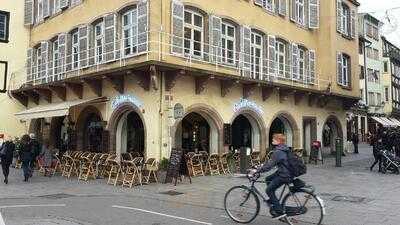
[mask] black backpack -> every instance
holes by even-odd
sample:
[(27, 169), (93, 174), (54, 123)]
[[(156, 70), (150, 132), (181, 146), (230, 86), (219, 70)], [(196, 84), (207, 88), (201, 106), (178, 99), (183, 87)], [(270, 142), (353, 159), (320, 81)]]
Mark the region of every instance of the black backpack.
[(307, 168), (306, 166), (301, 159), (297, 156), (290, 150), (288, 151), (287, 152), (287, 159), (289, 167), (290, 168), (287, 168), (293, 177), (298, 177), (307, 173)]

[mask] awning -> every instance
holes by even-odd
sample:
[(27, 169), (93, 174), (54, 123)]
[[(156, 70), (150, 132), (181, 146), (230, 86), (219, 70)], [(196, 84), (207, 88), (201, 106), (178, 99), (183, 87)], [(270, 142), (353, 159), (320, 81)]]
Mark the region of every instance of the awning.
[(72, 100), (74, 101), (68, 101), (40, 106), (34, 107), (30, 109), (22, 111), (18, 113), (14, 114), (18, 119), (23, 120), (42, 118), (56, 117), (65, 116), (69, 114), (69, 109), (72, 107), (85, 104), (90, 104), (103, 102), (107, 101), (107, 97), (97, 97), (99, 98)]
[(381, 117), (381, 119), (387, 122), (390, 126), (391, 127), (397, 127), (398, 125), (394, 122), (388, 118), (386, 117)]
[(377, 122), (381, 124), (385, 127), (389, 127), (393, 126), (392, 123), (385, 120), (384, 119), (383, 117), (372, 117), (372, 119), (373, 119)]
[(390, 120), (391, 120), (398, 126), (400, 126), (400, 121), (395, 118), (390, 118)]

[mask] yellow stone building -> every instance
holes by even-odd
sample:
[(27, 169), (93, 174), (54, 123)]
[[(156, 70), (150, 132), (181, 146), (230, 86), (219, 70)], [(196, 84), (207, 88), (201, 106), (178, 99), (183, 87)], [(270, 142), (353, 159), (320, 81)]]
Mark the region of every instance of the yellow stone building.
[(26, 124), (21, 122), (15, 118), (14, 114), (24, 109), (22, 105), (12, 98), (10, 94), (6, 90), (12, 89), (14, 84), (14, 83), (10, 81), (15, 81), (16, 76), (21, 77), (25, 72), (26, 51), (29, 43), (29, 30), (24, 25), (23, 19), (24, 11), (24, 5), (23, 1), (3, 1), (0, 5), (0, 85), (0, 134), (5, 134), (13, 136), (18, 136), (22, 134), (26, 131)]
[(309, 150), (312, 140), (322, 140), (326, 146), (333, 146), (335, 137), (346, 139), (346, 110), (359, 99), (358, 64), (357, 12), (358, 2), (354, 0), (323, 1), (317, 0), (181, 0), (141, 0), (137, 1), (119, 0), (108, 1), (104, 0), (25, 0), (25, 24), (31, 27), (30, 48), (27, 53), (27, 71), (26, 80), (12, 92), (27, 109), (15, 115), (22, 120), (30, 121), (30, 130), (57, 146), (66, 141), (71, 149), (94, 151), (109, 151), (121, 154), (128, 152), (137, 152), (146, 156), (160, 158), (169, 156), (171, 148), (176, 147), (191, 151), (207, 151), (211, 153), (221, 153), (233, 148), (247, 147), (265, 154), (270, 144), (271, 134), (278, 132), (285, 132), (290, 147)]

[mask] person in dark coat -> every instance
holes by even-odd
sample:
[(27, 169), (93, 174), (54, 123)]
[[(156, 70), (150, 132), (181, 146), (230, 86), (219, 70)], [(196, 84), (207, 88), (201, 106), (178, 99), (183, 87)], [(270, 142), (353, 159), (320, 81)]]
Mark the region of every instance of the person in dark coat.
[(382, 162), (382, 152), (384, 149), (385, 148), (383, 142), (382, 143), (382, 138), (380, 138), (375, 141), (375, 145), (373, 147), (373, 153), (375, 161), (374, 162), (371, 166), (370, 169), (370, 171), (372, 171), (376, 164), (379, 163), (379, 172), (381, 172)]
[(41, 145), (37, 139), (35, 134), (32, 133), (29, 135), (30, 139), (30, 143), (32, 155), (31, 163), (30, 161), (31, 172), (30, 176), (32, 176), (35, 168), (35, 164), (37, 159), (41, 152), (41, 148), (42, 149)]
[(1, 148), (1, 152), (0, 156), (1, 160), (2, 170), (4, 177), (4, 183), (7, 184), (8, 184), (9, 169), (11, 164), (12, 164), (14, 151), (15, 151), (15, 145), (10, 139), (6, 139)]
[(27, 182), (29, 178), (30, 178), (32, 173), (31, 168), (31, 164), (33, 157), (31, 142), (29, 135), (23, 135), (21, 139), (20, 156), (20, 158), (22, 162), (23, 173), (24, 177), (24, 181)]
[(354, 146), (354, 153), (357, 154), (360, 152), (358, 150), (359, 138), (357, 133), (354, 133), (352, 137), (352, 142)]

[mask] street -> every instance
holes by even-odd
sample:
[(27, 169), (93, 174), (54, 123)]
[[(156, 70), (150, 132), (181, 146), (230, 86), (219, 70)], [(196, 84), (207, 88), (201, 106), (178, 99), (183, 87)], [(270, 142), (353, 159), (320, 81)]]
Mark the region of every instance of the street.
[[(68, 179), (58, 176), (50, 178), (46, 177), (34, 177), (30, 183), (24, 183), (20, 170), (13, 170), (9, 185), (0, 184), (0, 211), (6, 225), (127, 225), (131, 224), (144, 225), (203, 224), (236, 224), (227, 217), (223, 208), (223, 200), (225, 192), (234, 185), (246, 184), (247, 180), (230, 176), (215, 176), (197, 177), (193, 179), (193, 185), (185, 181), (175, 187), (170, 184), (153, 184), (135, 187), (131, 189), (107, 185), (105, 180), (100, 180), (85, 182), (79, 181), (75, 178)], [(308, 165), (308, 173), (303, 177), (306, 182), (315, 186), (318, 193), (325, 202), (327, 211), (323, 224), (330, 225), (399, 225), (400, 217), (397, 210), (400, 206), (400, 196), (397, 192), (400, 186), (399, 177), (391, 174), (379, 174), (376, 167), (375, 172), (370, 172), (368, 167), (371, 162), (371, 150), (365, 145), (361, 145), (359, 155), (349, 155), (343, 159), (343, 168), (334, 168), (334, 158), (327, 159), (323, 165)], [(270, 224), (275, 225), (284, 223), (273, 221), (267, 214), (267, 209), (263, 206), (261, 210), (261, 215), (251, 224), (258, 225)]]

